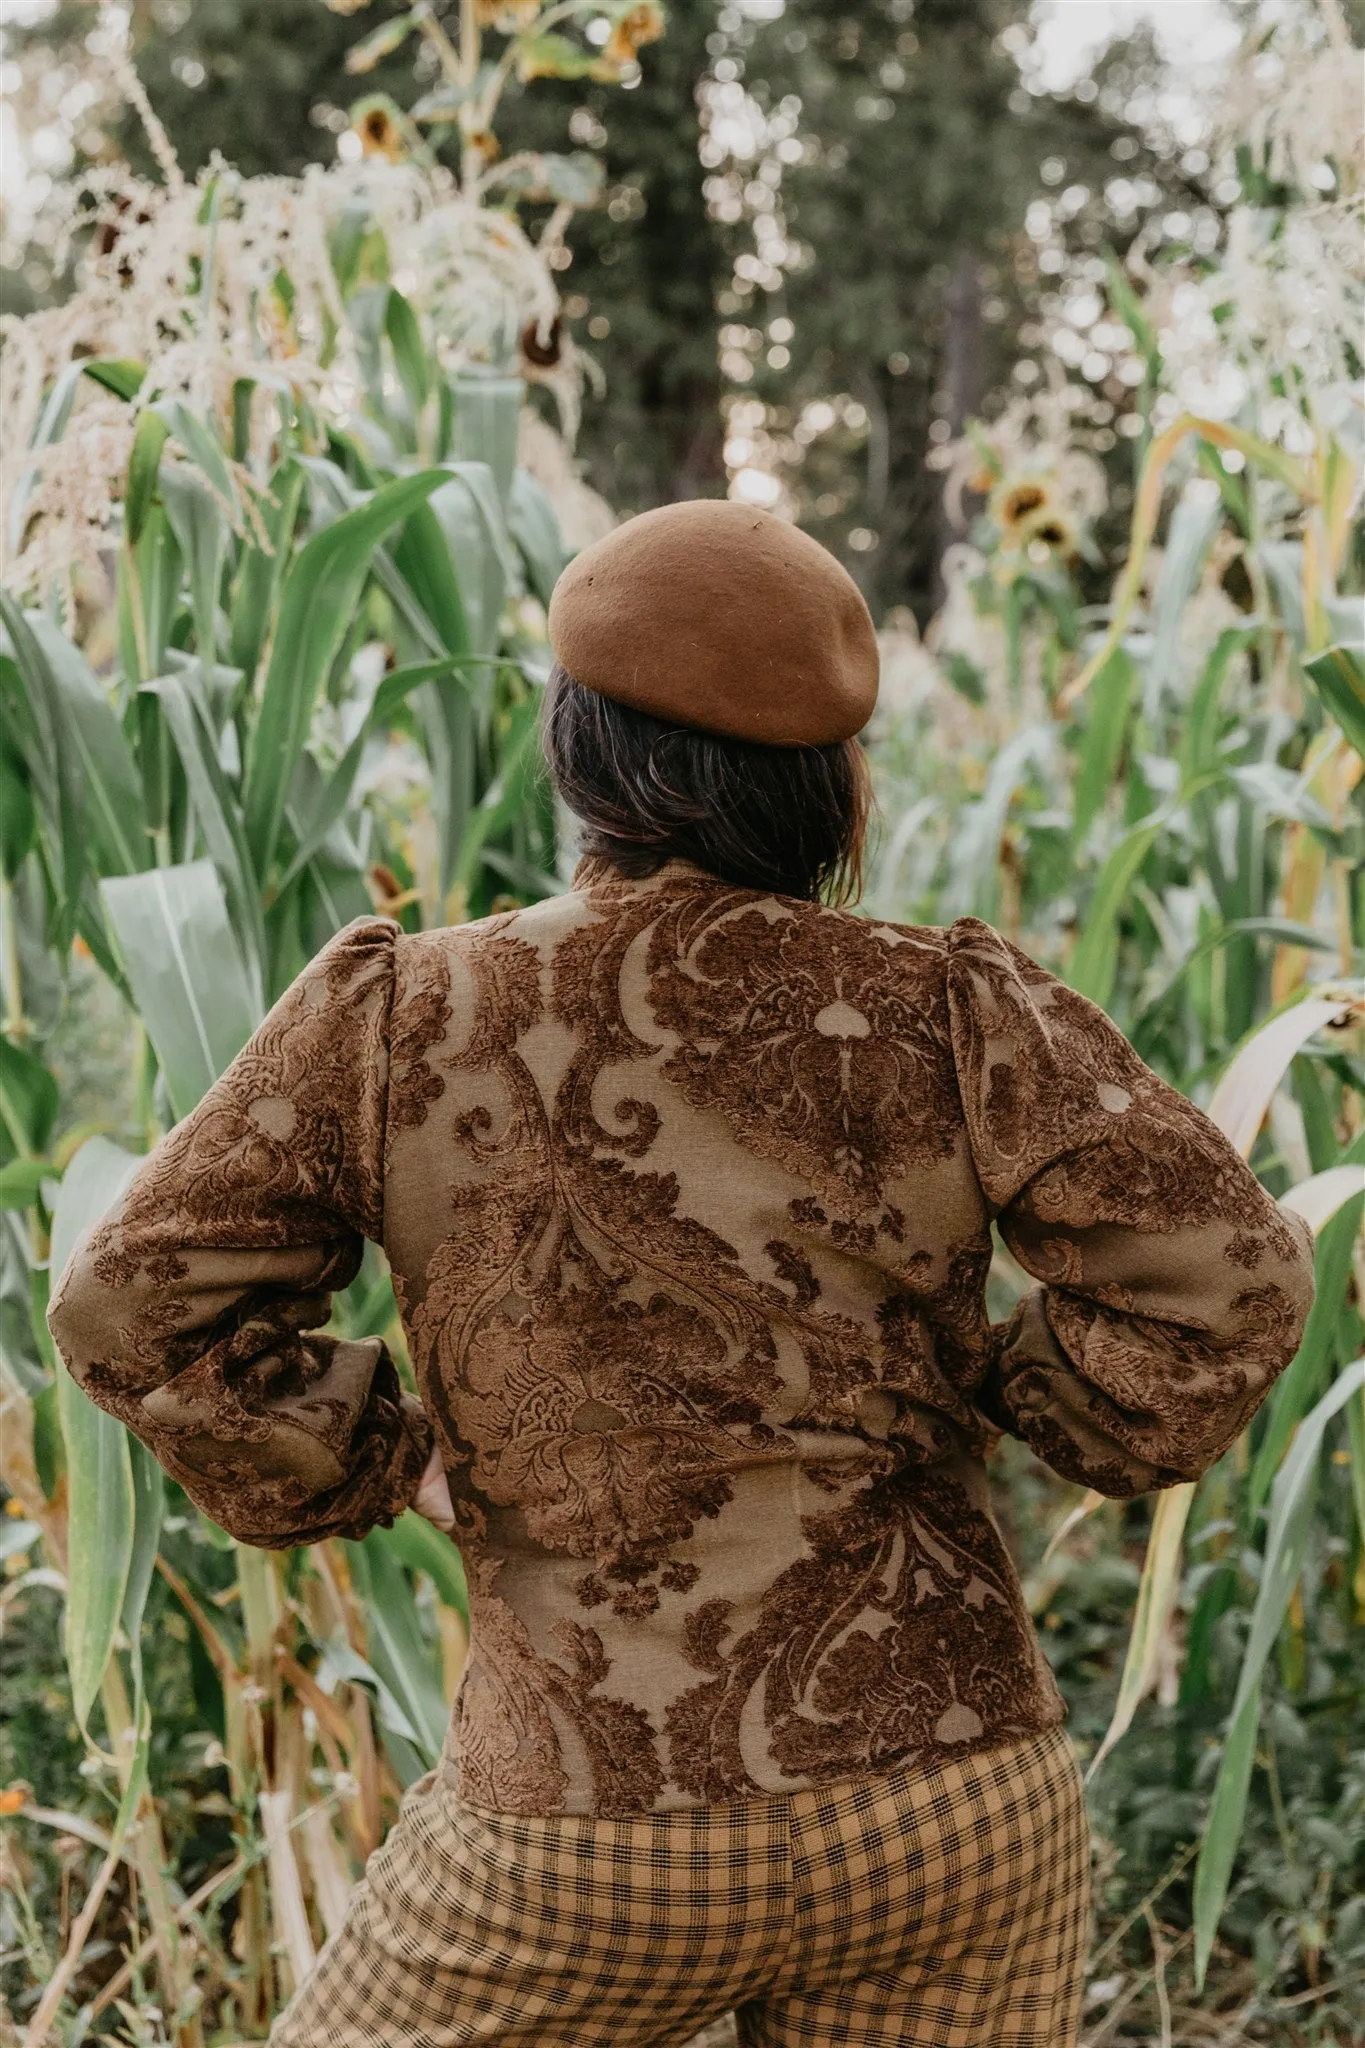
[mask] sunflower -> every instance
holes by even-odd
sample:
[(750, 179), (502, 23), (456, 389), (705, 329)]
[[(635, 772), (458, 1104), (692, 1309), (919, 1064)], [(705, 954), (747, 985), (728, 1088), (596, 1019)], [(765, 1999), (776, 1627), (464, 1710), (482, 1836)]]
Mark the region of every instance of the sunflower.
[(1063, 510), (1055, 506), (1026, 521), (1017, 531), (1020, 544), (1030, 545), (1038, 543), (1055, 553), (1070, 555), (1076, 551), (1077, 533), (1073, 523)]
[(1042, 475), (1026, 475), (1003, 479), (991, 494), (988, 510), (1008, 541), (1018, 541), (1023, 527), (1061, 511), (1050, 479)]
[(361, 102), (353, 109), (352, 130), (359, 138), (364, 155), (368, 157), (382, 156), (392, 163), (398, 163), (406, 153), (403, 138), (393, 102), (385, 96), (378, 95)]
[(654, 0), (645, 0), (645, 4), (632, 6), (617, 18), (603, 52), (603, 62), (619, 68), (634, 62), (640, 48), (661, 38), (665, 32), (663, 8)]

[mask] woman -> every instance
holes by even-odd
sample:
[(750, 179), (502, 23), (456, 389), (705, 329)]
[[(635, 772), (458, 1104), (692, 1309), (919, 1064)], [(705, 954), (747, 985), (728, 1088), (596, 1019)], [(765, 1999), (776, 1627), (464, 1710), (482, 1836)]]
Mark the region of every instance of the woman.
[[(1203, 1115), (1149, 1072), (1103, 1015), (974, 918), (943, 931), (873, 923), (827, 903), (853, 892), (868, 804), (857, 734), (876, 699), (877, 645), (862, 597), (823, 549), (768, 514), (706, 501), (634, 519), (577, 559), (555, 593), (546, 751), (588, 850), (567, 894), (475, 925), (409, 936), (379, 919), (353, 925), (326, 948), (71, 1263), (51, 1309), (56, 1339), (88, 1393), (132, 1426), (203, 1509), (243, 1541), (277, 1547), (366, 1532), (412, 1504), (457, 1536), (471, 1581), (471, 1652), (442, 1766), (414, 1788), (334, 1940), (272, 2036), (279, 2048), (676, 2042), (733, 2005), (746, 2043), (1063, 2045), (1076, 2039), (1089, 1862), (1083, 1807), (1059, 1701), (990, 1511), (982, 1457), (995, 1431), (1018, 1435), (1067, 1478), (1119, 1497), (1195, 1478), (1234, 1440), (1295, 1348), (1311, 1294), (1311, 1245)], [(368, 1236), (388, 1252), (422, 1399), (406, 1394), (381, 1343), (316, 1335)], [(984, 1309), (992, 1220), (1036, 1286), (997, 1330)]]

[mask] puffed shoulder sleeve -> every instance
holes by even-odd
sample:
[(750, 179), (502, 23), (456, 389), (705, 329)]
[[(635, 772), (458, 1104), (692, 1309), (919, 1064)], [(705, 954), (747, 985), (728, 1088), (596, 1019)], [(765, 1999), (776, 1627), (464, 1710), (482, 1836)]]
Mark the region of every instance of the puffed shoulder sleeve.
[(403, 1392), (392, 1360), (378, 1338), (350, 1341), (314, 1333), (329, 1319), (331, 1293), (354, 1279), (366, 1238), (382, 1233), (384, 1132), (396, 925), (367, 919), (340, 933), (286, 992), (221, 1079), (145, 1161), (115, 1208), (74, 1251), (50, 1304), (49, 1325), (71, 1372), (93, 1400), (126, 1423), (205, 1512), (240, 1540), (269, 1549), (363, 1533), (401, 1513), (414, 1492), (430, 1448), (431, 1430), (419, 1403)]
[(1040, 1285), (1021, 1299), (977, 1403), (996, 1425), (1023, 1439), (1060, 1474), (1111, 1495), (1126, 1496), (1196, 1478), (1238, 1437), (1297, 1347), (1313, 1294), (1312, 1235), (1300, 1218), (1280, 1209), (1227, 1140), (1201, 1111), (1148, 1069), (1101, 1010), (1056, 980), (982, 922), (964, 918), (949, 933), (948, 991), (954, 1056), (975, 1169), (1008, 1248)]

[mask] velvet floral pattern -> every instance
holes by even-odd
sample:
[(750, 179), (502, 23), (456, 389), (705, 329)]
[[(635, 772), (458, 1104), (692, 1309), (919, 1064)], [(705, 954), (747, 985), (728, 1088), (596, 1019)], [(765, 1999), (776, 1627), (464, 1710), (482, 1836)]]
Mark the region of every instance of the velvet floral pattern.
[[(1035, 1735), (1062, 1713), (990, 1509), (983, 1458), (993, 1431), (1012, 1431), (1069, 1477), (1120, 1496), (1196, 1476), (1240, 1431), (1295, 1348), (1311, 1296), (1311, 1244), (1204, 1117), (1145, 1068), (1106, 1018), (980, 922), (913, 930), (732, 887), (679, 863), (639, 883), (589, 863), (568, 895), (484, 923), (410, 938), (376, 920), (343, 932), (288, 994), (198, 1111), (167, 1139), (66, 1272), (51, 1317), (72, 1369), (234, 1534), (279, 1546), (373, 1527), (409, 1500), (434, 1430), (448, 1471), (471, 1588), (471, 1656), (454, 1709), (463, 1796), (497, 1811), (634, 1813), (797, 1788)], [(383, 1348), (315, 1335), (367, 1236), (388, 1252), (421, 1399), (405, 1394)], [(992, 1221), (1035, 1285), (1003, 1328), (985, 1314)]]

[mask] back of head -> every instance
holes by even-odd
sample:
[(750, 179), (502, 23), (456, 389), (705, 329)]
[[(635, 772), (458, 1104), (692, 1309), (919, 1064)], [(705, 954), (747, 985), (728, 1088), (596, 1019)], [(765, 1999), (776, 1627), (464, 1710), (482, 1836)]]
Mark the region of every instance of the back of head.
[(557, 662), (546, 702), (545, 749), (563, 798), (586, 825), (586, 851), (604, 856), (627, 875), (647, 875), (671, 859), (686, 859), (731, 882), (809, 898), (855, 894), (869, 805), (867, 768), (855, 738), (875, 705), (878, 669), (876, 636), (862, 596), (839, 563), (807, 535), (768, 514), (724, 501), (702, 500), (662, 508), (627, 522), (574, 560), (551, 599), (550, 632)]

